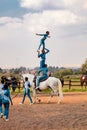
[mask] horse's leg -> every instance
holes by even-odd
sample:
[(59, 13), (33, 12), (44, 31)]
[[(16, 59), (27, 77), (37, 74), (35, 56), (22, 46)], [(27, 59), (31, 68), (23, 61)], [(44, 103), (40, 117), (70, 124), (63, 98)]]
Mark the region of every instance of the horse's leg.
[(86, 88), (87, 86), (87, 80), (86, 82)]
[[(60, 98), (59, 95), (60, 97), (59, 92), (57, 89), (52, 89), (51, 87), (51, 94), (47, 102), (48, 104), (51, 100), (51, 98), (55, 95), (53, 94), (57, 95), (58, 99), (57, 103), (60, 104), (61, 100), (61, 96)], [(55, 88), (54, 86), (53, 88)]]
[(33, 97), (33, 103), (37, 103), (36, 102), (40, 103), (41, 100), (39, 99), (36, 93), (37, 90), (33, 89), (33, 95), (34, 99)]
[(33, 89), (33, 103), (36, 103), (37, 97), (36, 91), (33, 87), (32, 91)]
[(61, 102), (61, 98), (59, 96), (59, 92), (54, 92), (52, 91), (50, 96), (48, 100), (47, 101), (48, 104), (51, 100), (51, 98), (55, 95), (53, 94), (57, 95), (58, 99), (57, 103), (60, 104)]
[(54, 91), (53, 90), (50, 86), (49, 89), (51, 90), (51, 94), (48, 100), (47, 101), (48, 104), (53, 96)]
[(54, 93), (52, 89), (50, 87), (51, 91), (51, 94), (48, 100), (47, 101), (48, 104), (50, 102), (52, 97), (53, 97), (53, 93)]
[(53, 96), (54, 95), (50, 95), (49, 100), (48, 98), (47, 103), (49, 103), (51, 99)]
[(87, 86), (87, 81), (85, 81), (85, 90)]
[(60, 104), (63, 99), (62, 87), (60, 86), (59, 85), (59, 90), (56, 90), (56, 93), (58, 98), (58, 102), (56, 103)]
[(83, 84), (84, 84), (82, 80), (81, 83), (81, 87), (83, 91)]
[(59, 96), (59, 92), (57, 93), (58, 99), (57, 103), (60, 104), (61, 102), (61, 98)]
[(33, 103), (35, 103), (39, 100), (37, 96), (38, 95), (33, 95)]
[(60, 104), (62, 99), (61, 98), (59, 93), (60, 92), (55, 90), (54, 93), (58, 98), (56, 99), (58, 99), (57, 103)]

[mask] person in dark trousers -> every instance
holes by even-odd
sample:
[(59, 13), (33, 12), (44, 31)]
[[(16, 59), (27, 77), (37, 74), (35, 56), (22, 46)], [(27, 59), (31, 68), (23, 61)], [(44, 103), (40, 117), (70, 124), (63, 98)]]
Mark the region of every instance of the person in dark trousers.
[[(8, 89), (8, 83), (6, 82), (5, 81), (4, 86), (2, 92), (2, 102), (4, 106), (3, 119), (5, 119), (5, 121), (8, 121), (9, 120), (8, 116), (9, 118), (9, 107), (11, 100), (9, 87)], [(12, 104), (11, 103), (11, 105), (12, 105)]]
[(2, 106), (2, 90), (4, 86), (4, 80), (1, 80), (0, 87), (0, 115), (1, 119), (3, 115)]
[(28, 96), (30, 103), (30, 105), (34, 103), (33, 102), (30, 94), (30, 82), (28, 81), (28, 77), (25, 77), (24, 89), (24, 93), (22, 101), (20, 104), (23, 104), (25, 100), (26, 94)]

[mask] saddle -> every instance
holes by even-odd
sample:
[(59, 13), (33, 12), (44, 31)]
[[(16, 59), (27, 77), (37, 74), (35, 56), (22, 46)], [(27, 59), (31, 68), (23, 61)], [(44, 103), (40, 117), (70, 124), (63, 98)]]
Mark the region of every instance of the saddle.
[[(36, 80), (37, 76), (34, 76), (33, 83), (34, 81), (35, 87), (36, 85)], [(39, 82), (42, 82), (48, 79), (48, 77), (43, 79)]]

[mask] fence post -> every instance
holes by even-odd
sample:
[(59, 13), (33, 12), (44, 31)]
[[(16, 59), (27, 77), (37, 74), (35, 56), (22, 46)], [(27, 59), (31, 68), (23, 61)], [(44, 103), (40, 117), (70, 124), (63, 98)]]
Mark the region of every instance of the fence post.
[(69, 81), (69, 91), (71, 88), (71, 78)]

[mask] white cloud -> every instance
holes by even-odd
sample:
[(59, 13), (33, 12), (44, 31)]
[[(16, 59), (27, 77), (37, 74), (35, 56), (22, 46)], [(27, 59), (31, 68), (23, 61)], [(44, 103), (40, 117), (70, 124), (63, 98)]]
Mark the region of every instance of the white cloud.
[(21, 0), (21, 7), (32, 8), (33, 9), (37, 8), (37, 9), (42, 7), (43, 3), (43, 1), (41, 0)]
[(58, 7), (59, 10), (59, 7), (62, 8), (60, 7), (64, 8), (68, 7), (69, 8), (73, 8), (78, 10), (81, 9), (87, 8), (87, 1), (85, 0), (60, 0), (62, 1), (56, 0), (50, 0), (52, 1), (48, 0), (20, 0), (20, 4), (22, 8), (23, 7), (35, 10), (40, 10), (42, 7), (42, 9), (46, 9), (47, 6), (49, 10), (50, 9)]
[(11, 25), (15, 25), (13, 26), (12, 27), (14, 28), (18, 28), (21, 24), (22, 20), (20, 18), (16, 18), (6, 17), (0, 17), (0, 25), (1, 25), (5, 26), (3, 25), (9, 26), (10, 23), (10, 28), (12, 26)]
[(63, 0), (66, 7), (70, 10), (73, 10), (71, 11), (78, 13), (76, 12), (84, 11), (84, 9), (87, 9), (87, 0), (71, 0), (73, 1), (69, 0)]
[[(76, 4), (78, 0), (72, 0), (74, 1), (68, 0), (63, 0), (66, 6), (72, 6)], [(79, 1), (80, 1), (81, 0), (79, 0)]]
[[(73, 64), (77, 64), (81, 63), (81, 56), (83, 60), (83, 58), (87, 51), (86, 52), (86, 46), (85, 49), (84, 50), (83, 43), (85, 43), (85, 47), (86, 45), (86, 33), (85, 26), (87, 22), (87, 18), (86, 15), (83, 16), (77, 13), (81, 8), (82, 13), (83, 12), (82, 8), (86, 9), (86, 5), (84, 0), (79, 2), (80, 1), (74, 0), (73, 1), (67, 0), (60, 0), (63, 2), (59, 2), (58, 0), (21, 0), (21, 6), (27, 8), (38, 10), (38, 8), (44, 10), (40, 12), (31, 12), (26, 14), (21, 18), (1, 17), (0, 18), (0, 39), (1, 53), (2, 55), (4, 51), (6, 55), (3, 55), (3, 59), (5, 59), (0, 65), (4, 66), (6, 64), (12, 66), (16, 64), (16, 59), (19, 59), (20, 65), (29, 66), (39, 66), (39, 60), (41, 60), (37, 58), (37, 52), (36, 52), (38, 45), (40, 41), (40, 37), (35, 36), (35, 33), (43, 33), (48, 30), (51, 32), (51, 36), (53, 36), (49, 39), (48, 39), (46, 47), (50, 49), (51, 51), (49, 55), (47, 55), (47, 61), (48, 65), (52, 65), (56, 66), (58, 65)], [(83, 50), (77, 49), (79, 47), (78, 43), (80, 43), (81, 47), (79, 48), (82, 48), (83, 46)], [(7, 64), (8, 60), (8, 58), (11, 62)], [(48, 5), (48, 9), (45, 10), (45, 6), (46, 8)], [(0, 60), (2, 58), (1, 54), (0, 56)], [(59, 8), (60, 7), (64, 7), (63, 9)], [(55, 7), (59, 7), (57, 8), (55, 10)], [(79, 63), (77, 59), (79, 59)], [(75, 50), (75, 48), (76, 49), (76, 53)], [(33, 61), (30, 60), (33, 59)]]
[[(45, 32), (47, 30), (56, 30), (57, 27), (67, 26), (77, 24), (81, 22), (81, 18), (76, 15), (73, 13), (67, 10), (61, 11), (57, 10), (53, 10), (53, 11), (50, 10), (46, 11), (48, 10), (42, 12), (36, 13), (29, 13), (25, 15), (24, 15), (22, 19), (18, 18), (16, 18), (4, 17), (0, 18), (0, 24), (4, 26), (1, 26), (0, 31), (0, 35), (2, 36), (1, 39), (6, 39), (8, 38), (10, 33), (11, 33), (10, 31), (18, 32), (16, 31), (21, 30), (34, 33), (41, 32)], [(15, 36), (17, 34), (16, 32)]]
[(77, 22), (81, 19), (80, 18), (71, 12), (67, 11), (59, 11), (55, 10), (57, 11), (53, 10), (55, 11), (44, 11), (41, 13), (36, 13), (24, 15), (24, 24), (26, 28), (30, 30), (35, 32), (36, 31), (46, 30), (46, 28), (56, 28), (54, 27), (65, 25), (65, 26), (70, 24), (74, 24), (79, 23)]
[(83, 7), (85, 7), (83, 8), (87, 10), (87, 1), (84, 1)]
[(61, 1), (55, 0), (56, 1), (52, 0), (51, 1), (49, 0), (20, 0), (20, 3), (21, 7), (29, 8), (30, 9), (37, 10), (46, 9), (47, 6), (48, 8), (48, 9), (52, 7), (58, 7), (62, 5), (62, 3), (63, 5), (62, 0)]
[[(0, 41), (3, 40), (8, 40), (6, 39), (10, 38), (11, 34), (12, 36), (11, 32), (13, 32), (17, 30), (22, 27), (22, 20), (18, 18), (5, 17), (1, 17), (0, 20), (0, 26), (1, 24), (0, 29), (0, 34), (1, 38), (0, 36)], [(16, 34), (15, 33), (15, 35), (16, 35)]]

